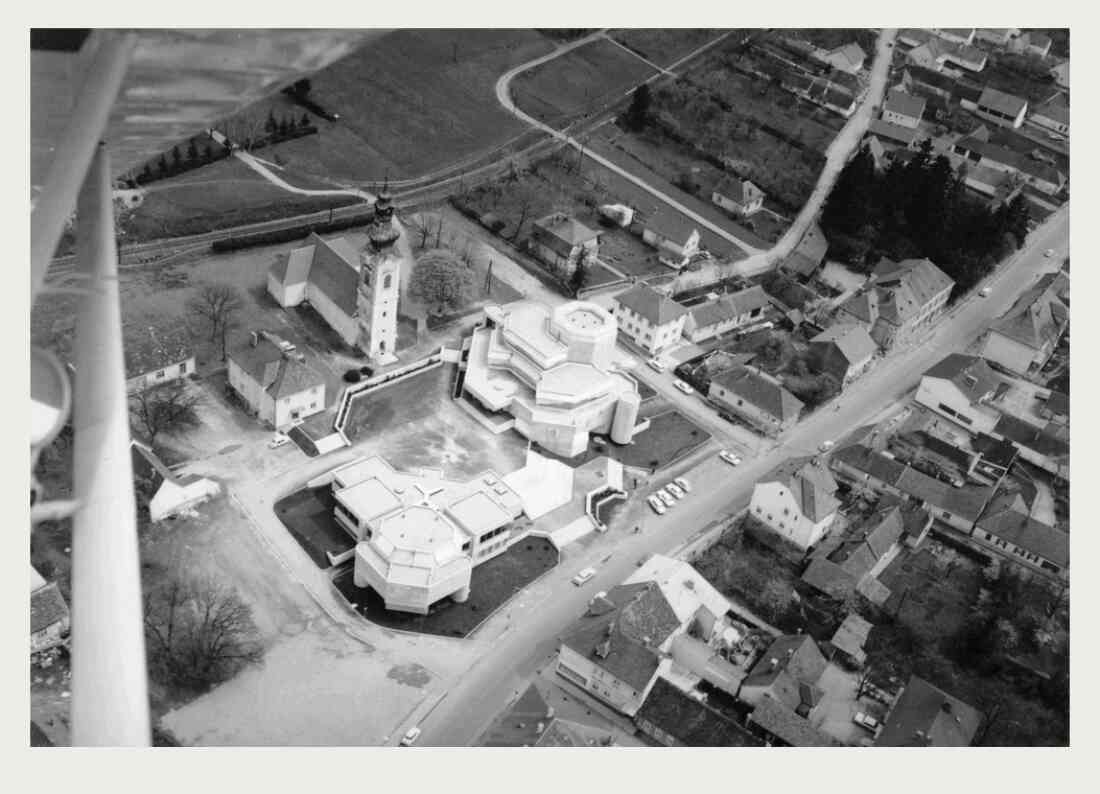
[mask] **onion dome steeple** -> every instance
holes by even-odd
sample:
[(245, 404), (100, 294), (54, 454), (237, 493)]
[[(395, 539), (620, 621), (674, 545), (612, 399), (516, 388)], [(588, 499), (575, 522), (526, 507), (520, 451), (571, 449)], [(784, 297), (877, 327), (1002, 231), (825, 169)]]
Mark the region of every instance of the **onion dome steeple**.
[(394, 209), (392, 203), (392, 197), (388, 189), (388, 175), (386, 181), (376, 198), (374, 209), (374, 216), (368, 230), (368, 235), (371, 247), (376, 251), (392, 246), (400, 236), (400, 232), (393, 223)]

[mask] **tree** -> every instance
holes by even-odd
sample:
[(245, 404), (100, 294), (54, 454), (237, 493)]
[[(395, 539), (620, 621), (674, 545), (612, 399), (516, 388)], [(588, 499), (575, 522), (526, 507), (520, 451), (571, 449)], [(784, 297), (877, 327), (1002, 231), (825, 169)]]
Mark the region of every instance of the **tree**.
[(648, 83), (644, 83), (635, 89), (632, 95), (631, 103), (625, 115), (625, 120), (627, 127), (635, 131), (643, 129), (649, 121), (650, 110), (652, 102), (651, 92)]
[(213, 150), (210, 144), (206, 144), (203, 151), (203, 158), (205, 162), (211, 162), (214, 158)]
[(271, 134), (276, 132), (278, 125), (273, 113), (273, 109), (271, 109), (265, 123), (264, 127), (265, 131)]
[(147, 162), (142, 169), (140, 180), (139, 178), (139, 183), (152, 181), (154, 176), (150, 166)]
[(789, 607), (793, 599), (792, 591), (789, 585), (777, 579), (771, 579), (763, 587), (759, 595), (759, 603), (768, 613), (768, 619), (774, 623)]
[(188, 162), (192, 165), (196, 165), (199, 158), (199, 152), (195, 141), (193, 138), (189, 140), (187, 150), (187, 156)]
[(171, 154), (172, 160), (173, 170), (178, 172), (181, 168), (182, 162), (182, 154), (178, 145), (173, 147)]
[(169, 169), (167, 160), (165, 154), (162, 153), (158, 159), (158, 167), (159, 175), (163, 177), (167, 175)]
[(299, 128), (305, 129), (311, 126), (311, 120), (309, 115), (304, 112), (299, 122)]
[(456, 257), (453, 252), (443, 249), (433, 249), (422, 254), (415, 263), (409, 282), (409, 295), (426, 306), (429, 314), (439, 316), (455, 312), (464, 307), (472, 295), (475, 287), (474, 271)]
[(288, 135), (290, 129), (290, 125), (287, 119), (285, 117), (279, 120), (278, 127), (277, 126), (279, 135), (284, 137)]
[(174, 382), (141, 390), (130, 395), (130, 410), (131, 418), (139, 433), (145, 436), (150, 446), (154, 446), (161, 435), (174, 433), (189, 427), (197, 426), (200, 422), (196, 409), (200, 402), (200, 396), (189, 390), (182, 381)]
[(222, 360), (226, 358), (227, 339), (229, 332), (238, 327), (238, 317), (245, 304), (238, 288), (232, 285), (223, 283), (206, 284), (187, 302), (188, 311), (202, 322), (209, 329), (211, 345), (220, 340)]
[(250, 606), (243, 601), (235, 589), (206, 580), (177, 578), (145, 595), (145, 620), (144, 620), (150, 672), (156, 680), (199, 693), (229, 679), (249, 665), (259, 662), (263, 656), (263, 649)]

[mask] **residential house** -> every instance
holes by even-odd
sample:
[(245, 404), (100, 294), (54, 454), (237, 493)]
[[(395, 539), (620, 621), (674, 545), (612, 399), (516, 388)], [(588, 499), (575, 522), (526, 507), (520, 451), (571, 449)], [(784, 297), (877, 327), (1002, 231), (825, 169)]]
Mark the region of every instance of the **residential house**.
[(642, 223), (642, 238), (645, 243), (657, 249), (659, 261), (676, 269), (682, 269), (700, 250), (700, 234), (683, 215), (673, 212), (666, 212), (655, 218)]
[(747, 217), (762, 209), (765, 193), (749, 180), (733, 177), (726, 177), (714, 189), (712, 193), (712, 202), (723, 209), (741, 217)]
[(1002, 47), (1007, 46), (1014, 38), (1020, 34), (1019, 28), (980, 28), (976, 30), (975, 37), (980, 41)]
[(993, 143), (988, 140), (988, 132), (981, 128), (968, 136), (958, 140), (953, 144), (952, 154), (964, 159), (969, 168), (979, 165), (1006, 172), (1019, 174), (1026, 184), (1049, 196), (1059, 192), (1066, 183), (1065, 175), (1053, 165), (1021, 154), (1004, 146)]
[(952, 28), (930, 28), (929, 31), (940, 38), (951, 43), (969, 45), (973, 43), (975, 36), (975, 29), (971, 28), (958, 29)]
[(999, 204), (1007, 203), (1021, 191), (1023, 183), (1017, 174), (993, 168), (986, 165), (978, 165), (965, 168), (962, 173), (964, 183), (967, 187)]
[(607, 746), (612, 736), (607, 730), (558, 717), (536, 685), (532, 683), (514, 704), (496, 720), (483, 736), (479, 746), (496, 747), (580, 747)]
[(852, 323), (836, 323), (810, 340), (810, 354), (813, 365), (818, 371), (826, 373), (835, 378), (837, 382), (845, 386), (865, 372), (872, 362), (878, 350), (877, 345), (863, 326)]
[(1069, 60), (1067, 60), (1051, 68), (1051, 73), (1055, 80), (1056, 85), (1065, 89), (1069, 89), (1070, 85), (1069, 78)]
[(971, 432), (991, 432), (998, 419), (998, 414), (989, 406), (1002, 381), (983, 358), (959, 353), (951, 353), (924, 373), (915, 396), (915, 401)]
[(598, 254), (599, 232), (588, 228), (574, 218), (561, 213), (554, 213), (533, 223), (529, 246), (533, 254), (543, 262), (556, 270), (566, 274), (572, 273), (576, 266), (578, 260), (594, 257)]
[(1016, 52), (1041, 58), (1045, 58), (1049, 56), (1052, 45), (1052, 39), (1046, 34), (1036, 31), (1030, 31), (1022, 34), (1013, 40), (1010, 47)]
[(992, 121), (1002, 126), (1018, 128), (1022, 125), (1027, 113), (1028, 105), (1027, 100), (998, 90), (987, 86), (979, 98), (975, 112), (981, 117)]
[(1069, 534), (1032, 517), (1020, 493), (1001, 493), (992, 500), (976, 523), (971, 539), (983, 548), (994, 551), (1001, 557), (1022, 568), (1056, 580), (1067, 580), (1069, 571)]
[(837, 545), (831, 548), (822, 547), (813, 557), (801, 577), (803, 582), (832, 598), (843, 600), (857, 590), (862, 590), (886, 568), (904, 545), (917, 546), (929, 532), (933, 517), (924, 509), (903, 501), (898, 495), (888, 493), (882, 496), (871, 515), (849, 530)]
[(767, 309), (771, 304), (771, 300), (762, 287), (756, 285), (747, 289), (714, 298), (690, 308), (684, 322), (683, 333), (692, 343), (698, 343), (731, 331), (752, 325), (763, 320)]
[(767, 435), (777, 435), (795, 424), (805, 405), (782, 386), (778, 380), (756, 368), (742, 365), (716, 376), (711, 382), (708, 397), (718, 405), (720, 411), (725, 411), (746, 422)]
[(305, 418), (325, 409), (325, 381), (322, 375), (307, 362), (306, 357), (292, 344), (267, 331), (258, 331), (235, 341), (228, 349), (228, 383), (258, 418), (278, 429), (284, 429)]
[(838, 479), (861, 491), (907, 497), (913, 505), (918, 505), (929, 512), (933, 518), (965, 535), (969, 535), (976, 521), (992, 495), (993, 488), (969, 485), (957, 487), (928, 476), (913, 468), (861, 444), (852, 444), (837, 451), (831, 456), (830, 463)]
[(769, 746), (808, 747), (838, 747), (837, 741), (822, 733), (808, 721), (786, 705), (770, 697), (763, 697), (746, 720), (748, 728), (762, 737)]
[[(828, 249), (828, 242), (820, 226), (815, 221), (810, 224), (803, 236), (791, 253), (779, 265), (780, 270), (789, 273), (799, 280), (806, 281), (814, 274), (821, 265)], [(877, 139), (871, 138), (872, 144)]]
[(877, 137), (880, 142), (905, 149), (915, 149), (917, 142), (922, 137), (918, 130), (892, 123), (883, 119), (875, 119), (870, 122), (867, 135)]
[(613, 297), (612, 309), (619, 331), (628, 337), (637, 345), (651, 354), (656, 354), (677, 342), (683, 334), (686, 319), (689, 314), (687, 309), (664, 294), (645, 284), (639, 284)]
[(1034, 108), (1029, 119), (1033, 123), (1044, 128), (1063, 135), (1069, 135), (1069, 101), (1065, 93), (1059, 91), (1049, 99)]
[(857, 74), (863, 69), (867, 55), (856, 42), (850, 42), (841, 46), (828, 50), (818, 50), (814, 53), (813, 57), (839, 71), (853, 75)]
[(1018, 448), (1020, 459), (1046, 471), (1062, 481), (1069, 482), (1069, 458), (1070, 454), (1068, 432), (1068, 427), (1051, 422), (1042, 427), (1008, 414), (1002, 414), (993, 427), (992, 435), (1010, 441)]
[(1039, 410), (1040, 417), (1059, 425), (1068, 425), (1069, 421), (1069, 396), (1062, 392), (1055, 390), (1051, 390), (1049, 395), (1043, 400)]
[(978, 454), (967, 450), (953, 443), (921, 430), (907, 432), (901, 432), (889, 439), (889, 449), (897, 459), (910, 464), (930, 475), (945, 478), (955, 484), (964, 483), (978, 460)]
[(297, 306), (307, 301), (348, 346), (355, 346), (359, 340), (358, 297), (360, 272), (359, 255), (348, 240), (344, 238), (325, 240), (313, 232), (305, 244), (279, 257), (268, 272), (267, 291), (284, 308)]
[(663, 746), (670, 747), (749, 747), (763, 745), (762, 741), (735, 722), (705, 704), (700, 693), (688, 694), (665, 679), (658, 679), (634, 719), (640, 730)]
[(937, 71), (944, 71), (960, 69), (974, 73), (981, 72), (987, 64), (988, 56), (982, 49), (973, 46), (949, 41), (936, 37), (931, 37), (912, 48), (906, 55), (908, 63)]
[(815, 457), (800, 457), (786, 460), (758, 481), (754, 486), (748, 511), (755, 519), (799, 548), (804, 550), (816, 544), (825, 536), (835, 519), (840, 502), (835, 498), (837, 484), (826, 465)]
[(1019, 448), (1012, 442), (1007, 439), (977, 432), (971, 440), (971, 446), (979, 454), (969, 474), (972, 478), (989, 485), (998, 486), (1009, 471), (1019, 456)]
[(1006, 370), (1026, 376), (1030, 376), (1040, 371), (1049, 360), (1062, 336), (1069, 327), (1069, 308), (1058, 295), (1064, 277), (1057, 274), (1047, 274), (1021, 296), (1009, 311), (991, 326), (983, 341), (980, 355)]
[(154, 326), (144, 322), (130, 322), (123, 326), (123, 347), (128, 393), (132, 393), (182, 379), (195, 372), (195, 360), (191, 332), (183, 320), (166, 320)]
[(828, 664), (813, 638), (805, 634), (778, 636), (751, 669), (742, 683), (738, 698), (749, 705), (756, 706), (767, 699), (780, 703), (804, 719), (812, 720), (825, 695), (817, 685)]
[(875, 747), (964, 747), (970, 745), (984, 717), (981, 712), (917, 676), (912, 676), (891, 707), (875, 740)]
[(942, 313), (955, 283), (928, 259), (910, 259), (897, 263), (884, 258), (876, 267), (869, 282), (841, 305), (837, 322), (853, 322), (864, 327), (879, 346), (885, 349), (908, 342), (925, 329)]
[(31, 573), (30, 617), (30, 650), (32, 654), (52, 648), (64, 642), (70, 627), (70, 614), (68, 606), (56, 582), (47, 583), (32, 566)]
[(883, 108), (881, 117), (883, 121), (909, 129), (916, 129), (922, 120), (927, 101), (921, 97), (914, 96), (894, 88), (889, 94)]
[(833, 651), (840, 654), (849, 664), (858, 668), (863, 666), (866, 660), (866, 653), (864, 649), (868, 641), (873, 625), (856, 613), (850, 613), (845, 618), (828, 643)]
[(215, 496), (221, 491), (219, 485), (212, 480), (192, 474), (179, 476), (173, 473), (149, 447), (137, 441), (131, 440), (131, 452), (133, 472), (139, 488), (147, 495), (150, 520), (155, 521), (178, 515), (194, 506)]

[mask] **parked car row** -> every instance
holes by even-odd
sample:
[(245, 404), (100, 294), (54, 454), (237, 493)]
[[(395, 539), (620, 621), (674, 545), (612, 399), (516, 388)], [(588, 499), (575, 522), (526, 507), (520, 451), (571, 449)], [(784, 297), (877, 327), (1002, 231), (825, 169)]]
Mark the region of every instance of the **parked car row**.
[(681, 499), (691, 492), (691, 485), (684, 477), (678, 477), (672, 482), (647, 497), (647, 502), (657, 515), (663, 515)]

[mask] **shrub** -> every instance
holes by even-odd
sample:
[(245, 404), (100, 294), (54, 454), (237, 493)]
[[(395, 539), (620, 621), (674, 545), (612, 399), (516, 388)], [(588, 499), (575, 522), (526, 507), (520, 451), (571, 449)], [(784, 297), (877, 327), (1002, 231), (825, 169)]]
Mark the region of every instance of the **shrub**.
[(349, 369), (344, 373), (343, 380), (349, 383), (357, 383), (361, 381), (363, 377), (359, 369)]

